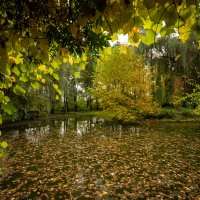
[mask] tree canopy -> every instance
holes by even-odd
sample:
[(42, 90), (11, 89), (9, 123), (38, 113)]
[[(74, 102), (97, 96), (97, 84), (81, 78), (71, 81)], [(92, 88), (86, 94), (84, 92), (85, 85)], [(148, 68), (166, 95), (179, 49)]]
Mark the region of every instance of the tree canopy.
[[(45, 85), (49, 82), (54, 82), (54, 88), (56, 92), (55, 98), (58, 99), (61, 93), (60, 90), (55, 82), (59, 80), (59, 75), (58, 71), (60, 66), (67, 63), (76, 66), (81, 69), (74, 72), (74, 77), (79, 77), (80, 70), (85, 68), (87, 57), (88, 50), (97, 56), (99, 50), (109, 46), (108, 39), (116, 40), (118, 33), (129, 33), (129, 43), (136, 46), (141, 42), (146, 45), (150, 45), (156, 42), (158, 34), (163, 37), (174, 33), (179, 34), (179, 38), (185, 43), (192, 33), (196, 35), (197, 40), (200, 40), (200, 5), (199, 0), (99, 0), (26, 0), (22, 1), (18, 0), (1, 0), (0, 5), (0, 61), (1, 65), (0, 70), (0, 112), (5, 112), (11, 114), (15, 109), (12, 100), (14, 96), (21, 96), (25, 95), (29, 88), (39, 89), (41, 85)], [(0, 123), (2, 122), (2, 116), (0, 113)]]
[(135, 54), (133, 48), (123, 45), (120, 46), (116, 45), (112, 50), (112, 55), (105, 55), (100, 58), (99, 62), (96, 66), (94, 76), (94, 85), (93, 94), (99, 101), (100, 105), (103, 109), (108, 119), (113, 119), (125, 121), (130, 121), (134, 119), (140, 113), (151, 113), (156, 107), (152, 104), (151, 87), (151, 83), (150, 74), (147, 68), (141, 64), (141, 57)]
[(180, 33), (180, 39), (186, 41), (189, 35), (194, 31), (200, 38), (200, 23), (199, 19), (200, 9), (198, 0), (157, 0), (153, 1), (149, 0), (92, 0), (88, 1), (84, 0), (28, 0), (24, 1), (14, 0), (2, 0), (0, 13), (1, 23), (1, 45), (5, 45), (5, 42), (10, 38), (6, 33), (13, 31), (16, 35), (15, 40), (20, 39), (31, 39), (38, 44), (37, 47), (39, 48), (47, 43), (47, 39), (50, 44), (55, 42), (61, 47), (67, 48), (69, 51), (79, 53), (88, 47), (93, 50), (97, 48), (101, 48), (104, 40), (107, 36), (100, 34), (105, 30), (111, 35), (121, 30), (124, 34), (130, 32), (130, 40), (137, 42), (141, 39), (146, 44), (152, 44), (155, 40), (155, 36), (159, 33), (163, 36), (176, 32)]

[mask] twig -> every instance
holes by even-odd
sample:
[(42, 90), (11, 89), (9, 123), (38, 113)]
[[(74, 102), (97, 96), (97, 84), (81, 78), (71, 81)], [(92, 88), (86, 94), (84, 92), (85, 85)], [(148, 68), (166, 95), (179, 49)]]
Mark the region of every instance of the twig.
[[(174, 1), (166, 7), (162, 13), (157, 23), (155, 32), (156, 34), (158, 27), (158, 26), (160, 22), (162, 17), (169, 7), (174, 4)], [(155, 44), (156, 35), (155, 33), (154, 41)]]
[(111, 34), (113, 34), (112, 28), (111, 27), (103, 11), (103, 15), (106, 20), (107, 23), (111, 31)]

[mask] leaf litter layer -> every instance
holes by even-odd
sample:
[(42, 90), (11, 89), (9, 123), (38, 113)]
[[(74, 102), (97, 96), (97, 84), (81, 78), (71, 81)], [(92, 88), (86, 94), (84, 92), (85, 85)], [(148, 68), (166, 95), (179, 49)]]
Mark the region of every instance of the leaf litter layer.
[(36, 127), (22, 127), (17, 130), (5, 131), (3, 135), (8, 142), (9, 146), (6, 157), (1, 160), (0, 167), (0, 200), (9, 199), (198, 199), (200, 196), (200, 124), (181, 123), (177, 124), (153, 124), (146, 126), (129, 126), (123, 127), (120, 125), (105, 126), (100, 120), (88, 118), (84, 120), (75, 118), (72, 118), (61, 121), (54, 121), (48, 124)]

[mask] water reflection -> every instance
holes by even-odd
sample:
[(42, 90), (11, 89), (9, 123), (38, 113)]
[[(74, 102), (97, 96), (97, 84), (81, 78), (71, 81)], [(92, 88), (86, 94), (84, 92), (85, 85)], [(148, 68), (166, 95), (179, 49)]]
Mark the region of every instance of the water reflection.
[(36, 127), (30, 128), (26, 128), (24, 132), (25, 134), (25, 136), (29, 143), (31, 143), (35, 145), (41, 145), (43, 140), (45, 139), (50, 132), (50, 125), (46, 125), (48, 126)]
[(198, 133), (200, 132), (200, 125), (196, 124), (168, 124), (141, 126), (127, 126), (108, 124), (102, 120), (97, 118), (67, 118), (60, 120), (54, 120), (43, 124), (22, 126), (15, 130), (3, 131), (3, 137), (8, 141), (9, 145), (7, 155), (0, 164), (2, 174), (0, 176), (0, 200), (9, 199), (193, 199), (197, 198), (200, 193), (199, 186), (200, 180), (199, 167), (200, 159), (200, 138)]

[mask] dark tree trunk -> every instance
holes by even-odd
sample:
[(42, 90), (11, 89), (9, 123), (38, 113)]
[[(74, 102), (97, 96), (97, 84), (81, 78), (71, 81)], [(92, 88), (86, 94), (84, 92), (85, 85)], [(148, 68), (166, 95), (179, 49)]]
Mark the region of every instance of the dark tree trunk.
[(87, 99), (87, 110), (88, 108), (91, 112), (93, 110), (92, 105), (92, 99), (90, 95), (89, 96)]
[(97, 98), (96, 99), (96, 110), (99, 110), (99, 102)]
[(52, 101), (50, 110), (50, 114), (54, 114), (55, 112), (54, 106), (54, 102)]
[(77, 100), (77, 95), (75, 95), (74, 98), (74, 110), (76, 113), (78, 109)]
[(68, 100), (67, 96), (64, 96), (64, 113), (69, 112), (69, 107)]

